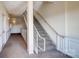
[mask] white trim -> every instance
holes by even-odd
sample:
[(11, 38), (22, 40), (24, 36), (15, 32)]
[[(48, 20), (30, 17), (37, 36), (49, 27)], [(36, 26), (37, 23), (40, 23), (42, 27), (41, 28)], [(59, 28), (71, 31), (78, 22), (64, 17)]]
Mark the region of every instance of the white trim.
[(33, 45), (34, 47), (33, 42), (33, 2), (32, 1), (28, 1), (27, 6), (27, 40), (28, 52), (29, 54), (33, 54), (34, 53), (33, 50), (34, 49)]

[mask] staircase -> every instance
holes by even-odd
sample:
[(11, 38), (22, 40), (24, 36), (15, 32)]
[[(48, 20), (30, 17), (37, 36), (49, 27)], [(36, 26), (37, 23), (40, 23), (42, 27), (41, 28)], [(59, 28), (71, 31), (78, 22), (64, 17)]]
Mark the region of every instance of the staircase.
[[(41, 25), (37, 20), (38, 19), (34, 18), (34, 24), (38, 31), (41, 36), (45, 38), (46, 42), (46, 51), (55, 50), (56, 50), (56, 46), (55, 46), (46, 32)], [(42, 40), (39, 40), (39, 44), (42, 48), (43, 44)], [(40, 48), (38, 51), (40, 52)]]

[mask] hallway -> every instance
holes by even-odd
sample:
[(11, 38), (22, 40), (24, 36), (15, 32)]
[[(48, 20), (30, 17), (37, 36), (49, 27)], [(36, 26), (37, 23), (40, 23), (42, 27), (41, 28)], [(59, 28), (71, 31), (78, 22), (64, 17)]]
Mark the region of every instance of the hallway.
[(9, 39), (7, 43), (4, 47), (0, 55), (0, 57), (6, 58), (10, 57), (8, 58), (12, 57), (16, 57), (14, 58), (20, 57), (18, 58), (22, 57), (25, 57), (26, 55), (26, 50), (27, 52), (26, 48), (26, 44), (23, 39), (23, 37), (19, 34), (12, 34)]
[[(79, 59), (79, 2), (73, 1), (70, 2), (66, 1), (50, 1), (52, 2), (46, 1), (1, 1), (0, 4), (0, 58), (70, 58), (70, 56), (76, 58), (74, 57), (78, 57)], [(11, 34), (13, 33), (22, 33), (20, 34)], [(35, 17), (36, 19), (38, 21), (35, 21)], [(36, 53), (38, 54), (33, 54)]]
[(31, 55), (29, 56), (26, 49), (26, 44), (23, 39), (23, 37), (19, 34), (12, 34), (9, 39), (5, 46), (4, 47), (1, 53), (0, 54), (0, 58), (46, 58), (47, 57), (52, 58), (50, 57), (55, 58), (68, 58), (70, 57), (56, 50), (52, 50), (45, 52), (40, 52), (38, 55), (34, 54), (36, 55)]

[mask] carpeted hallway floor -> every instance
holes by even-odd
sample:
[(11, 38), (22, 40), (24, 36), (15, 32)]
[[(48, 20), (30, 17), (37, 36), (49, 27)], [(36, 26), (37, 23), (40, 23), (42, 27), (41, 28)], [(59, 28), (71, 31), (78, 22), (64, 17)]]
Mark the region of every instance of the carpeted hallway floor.
[(27, 46), (23, 39), (24, 38), (20, 35), (16, 35), (18, 34), (14, 35), (11, 35), (8, 41), (4, 47), (1, 53), (0, 54), (0, 58), (68, 58), (70, 57), (56, 50), (49, 51), (45, 52), (42, 52), (37, 55), (36, 54), (34, 55), (28, 55), (27, 50), (26, 46), (27, 48)]
[(26, 55), (26, 50), (27, 52), (26, 47), (26, 45), (24, 41), (22, 36), (18, 34), (14, 34), (10, 36), (9, 40), (8, 40), (6, 45), (4, 47), (1, 53), (0, 52), (0, 57), (6, 57), (4, 58), (11, 57), (25, 57)]

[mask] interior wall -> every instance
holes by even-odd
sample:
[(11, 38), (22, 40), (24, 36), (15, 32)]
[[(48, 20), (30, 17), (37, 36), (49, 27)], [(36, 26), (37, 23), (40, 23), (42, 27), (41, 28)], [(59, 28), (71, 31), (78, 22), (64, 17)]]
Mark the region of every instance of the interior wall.
[[(45, 21), (53, 28), (60, 34), (63, 35), (65, 35), (65, 3), (63, 2), (44, 2), (41, 6), (37, 11), (41, 16), (43, 16)], [(45, 23), (42, 18), (41, 20), (40, 17), (36, 15), (34, 15), (38, 17), (36, 18), (40, 20), (37, 20), (40, 22), (49, 35), (51, 38), (53, 42), (54, 40), (55, 45), (56, 43), (56, 36), (52, 29), (47, 25)]]
[[(78, 12), (79, 8), (79, 2), (77, 1), (78, 2), (73, 1), (75, 2), (61, 2), (63, 1), (59, 2), (54, 2), (56, 1), (52, 2), (43, 2), (40, 6), (40, 8), (38, 5), (39, 9), (34, 8), (36, 9), (35, 10), (39, 13), (40, 13), (41, 16), (43, 16), (45, 21), (47, 21), (48, 24), (52, 26), (51, 27), (55, 29), (59, 34), (71, 37), (78, 38), (79, 38), (79, 32), (78, 34), (79, 30), (78, 32), (79, 28), (79, 24), (78, 26), (79, 19), (78, 21), (79, 17), (78, 14), (79, 16), (79, 10)], [(39, 20), (41, 24), (42, 24), (45, 29), (47, 29), (44, 27), (46, 27), (44, 23), (43, 24), (43, 20), (41, 23), (41, 19)], [(52, 38), (51, 34), (52, 35), (51, 31), (46, 30), (50, 35)], [(39, 15), (37, 18), (39, 19)], [(48, 29), (50, 30), (49, 27)]]
[(5, 8), (5, 7), (1, 1), (0, 3), (0, 52), (1, 52), (3, 47), (6, 43), (10, 35), (9, 20), (9, 19), (7, 11)]
[[(25, 23), (23, 18), (21, 17), (14, 17), (10, 18), (10, 24), (12, 24), (14, 26), (19, 25), (23, 27), (24, 28), (25, 27)], [(13, 24), (13, 20), (15, 19), (15, 24)]]
[[(34, 14), (37, 19), (41, 24), (46, 31), (49, 35), (54, 43), (56, 44), (57, 42), (57, 50), (58, 50), (64, 53), (73, 57), (79, 57), (79, 51), (78, 53), (79, 49), (79, 46), (78, 48), (79, 44), (79, 23), (78, 25), (79, 21), (79, 2), (78, 1), (74, 2), (76, 1), (71, 2), (67, 1), (69, 2), (54, 2), (56, 3), (49, 2), (43, 3), (41, 7), (39, 7), (41, 8), (36, 11), (38, 12), (34, 12)], [(57, 38), (57, 41), (56, 38), (55, 32), (54, 34), (52, 30), (45, 22), (45, 21), (53, 28), (60, 34), (63, 35), (65, 35), (65, 38), (63, 39), (60, 37)], [(43, 18), (41, 18), (42, 15)]]
[(1, 1), (0, 4), (0, 19), (1, 17), (0, 22), (0, 32), (4, 31), (8, 31), (9, 29), (9, 19), (8, 14), (3, 4), (2, 3)]
[(78, 2), (73, 1), (75, 2), (67, 2), (67, 20), (66, 18), (67, 22), (66, 21), (67, 25), (67, 36), (71, 37), (72, 38), (77, 38), (78, 40), (79, 36), (79, 2), (77, 1)]
[[(11, 17), (10, 19), (11, 29), (11, 33), (21, 33), (22, 28), (23, 29), (26, 29), (26, 26), (23, 18), (21, 17)], [(16, 23), (13, 23), (14, 22)]]

